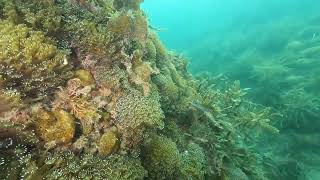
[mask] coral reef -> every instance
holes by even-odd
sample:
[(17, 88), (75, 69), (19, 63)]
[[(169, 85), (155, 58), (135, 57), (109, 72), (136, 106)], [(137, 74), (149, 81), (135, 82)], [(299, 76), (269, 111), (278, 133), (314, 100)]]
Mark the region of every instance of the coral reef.
[[(251, 102), (246, 99), (247, 89), (241, 89), (239, 81), (231, 82), (220, 77), (191, 76), (187, 69), (187, 61), (184, 57), (168, 51), (148, 25), (147, 17), (139, 6), (142, 0), (48, 0), (44, 1), (30, 0), (5, 0), (0, 3), (0, 179), (215, 179), (237, 178), (236, 174), (245, 178), (258, 179), (263, 177), (260, 155), (252, 152), (242, 144), (254, 136), (254, 132), (263, 129), (278, 131), (271, 124), (275, 114), (263, 106)], [(303, 53), (312, 54), (314, 50), (308, 50)], [(267, 72), (260, 75), (269, 79)], [(259, 71), (264, 68), (255, 68)]]

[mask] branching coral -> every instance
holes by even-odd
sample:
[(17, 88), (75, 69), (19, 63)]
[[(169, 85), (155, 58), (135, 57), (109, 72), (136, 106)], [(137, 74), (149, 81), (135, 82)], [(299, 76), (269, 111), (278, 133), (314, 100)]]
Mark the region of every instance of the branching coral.
[(236, 121), (233, 126), (235, 128), (239, 128), (243, 130), (253, 129), (257, 132), (255, 133), (258, 134), (262, 132), (260, 131), (266, 130), (273, 133), (279, 133), (279, 130), (270, 124), (271, 123), (271, 119), (276, 117), (277, 116), (281, 116), (280, 114), (274, 113), (271, 112), (271, 108), (267, 108), (263, 107), (262, 110), (258, 108), (255, 108), (248, 112), (241, 112), (242, 115), (241, 115), (235, 119)]
[(300, 128), (308, 126), (308, 120), (316, 118), (320, 115), (320, 109), (319, 105), (320, 99), (307, 92), (303, 89), (299, 88), (297, 89), (293, 89), (285, 93), (281, 96), (282, 101), (284, 102), (284, 106), (282, 111), (284, 115), (287, 120), (284, 125), (293, 128), (298, 129), (299, 131), (303, 131), (308, 128), (310, 132), (315, 126), (314, 121), (311, 125), (309, 125), (313, 127), (304, 128)]

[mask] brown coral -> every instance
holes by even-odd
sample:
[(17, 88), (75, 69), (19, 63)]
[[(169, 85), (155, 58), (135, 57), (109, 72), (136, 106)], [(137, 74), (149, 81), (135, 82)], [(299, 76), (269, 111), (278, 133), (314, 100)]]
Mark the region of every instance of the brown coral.
[(46, 143), (47, 147), (50, 148), (55, 146), (59, 144), (66, 144), (71, 142), (74, 136), (75, 132), (75, 124), (74, 119), (71, 114), (61, 109), (56, 109), (52, 111), (47, 111), (40, 107), (34, 107), (33, 110), (33, 115), (35, 120), (36, 128), (37, 132), (36, 130), (37, 135), (41, 137)]
[(115, 33), (127, 38), (137, 40), (144, 45), (146, 41), (148, 33), (148, 25), (146, 19), (145, 19), (140, 11), (124, 11), (119, 13), (118, 13), (113, 16), (108, 23), (107, 29), (111, 32)]
[(83, 87), (81, 84), (81, 80), (79, 79), (72, 79), (68, 81), (68, 87), (59, 91), (56, 95), (55, 101), (53, 103), (53, 107), (54, 109), (58, 108), (62, 108), (71, 112), (76, 118), (80, 120), (82, 128), (83, 133), (85, 134), (89, 134), (92, 130), (94, 122), (95, 122), (101, 117), (99, 116), (97, 107), (94, 105), (93, 101), (90, 100), (89, 96), (91, 91), (91, 87), (87, 86)]

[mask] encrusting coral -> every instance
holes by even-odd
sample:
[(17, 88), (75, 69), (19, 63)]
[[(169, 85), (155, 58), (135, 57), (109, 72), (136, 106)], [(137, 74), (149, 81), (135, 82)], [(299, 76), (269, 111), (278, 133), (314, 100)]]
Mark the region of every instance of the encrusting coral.
[(235, 169), (244, 175), (254, 179), (261, 176), (257, 173), (262, 167), (256, 166), (258, 157), (241, 147), (237, 137), (245, 136), (248, 128), (257, 128), (260, 122), (265, 127), (271, 129), (270, 120), (270, 113), (261, 106), (262, 111), (256, 111), (245, 106), (244, 96), (246, 91), (241, 90), (239, 83), (223, 83), (232, 85), (219, 89), (214, 86), (212, 81), (204, 77), (196, 79), (187, 72), (187, 63), (184, 57), (168, 52), (155, 33), (148, 29), (147, 17), (139, 7), (141, 0), (54, 0), (38, 1), (6, 0), (0, 2), (0, 159), (0, 179), (167, 179), (204, 179), (223, 178), (228, 169), (227, 164), (231, 161)]

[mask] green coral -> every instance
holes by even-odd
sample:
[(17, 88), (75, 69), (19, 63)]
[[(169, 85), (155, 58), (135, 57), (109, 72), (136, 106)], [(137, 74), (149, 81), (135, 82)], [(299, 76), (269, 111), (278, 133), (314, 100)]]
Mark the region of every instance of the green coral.
[(116, 105), (116, 110), (117, 114), (116, 119), (120, 128), (123, 129), (134, 129), (146, 127), (151, 127), (162, 129), (164, 126), (163, 120), (164, 116), (159, 103), (158, 98), (154, 95), (147, 96), (143, 96), (139, 91), (133, 90), (133, 91), (119, 98)]
[(45, 36), (45, 34), (39, 31), (34, 31), (24, 25), (15, 25), (7, 21), (0, 21), (0, 76), (3, 82), (2, 83), (5, 88), (11, 89), (15, 89), (22, 93), (22, 95), (26, 95), (30, 97), (36, 97), (40, 95), (43, 95), (51, 89), (62, 84), (67, 76), (59, 76), (60, 73), (64, 72), (65, 62), (67, 62), (67, 53), (64, 51), (57, 48), (55, 42)]
[(143, 148), (143, 162), (144, 167), (148, 170), (150, 179), (165, 179), (169, 178), (172, 179), (177, 174), (180, 169), (181, 165), (181, 158), (179, 152), (176, 145), (171, 139), (164, 137), (156, 135), (151, 137), (149, 141), (146, 142)]
[(206, 172), (207, 159), (203, 149), (197, 144), (193, 143), (190, 143), (187, 148), (187, 150), (182, 153), (182, 173), (184, 178), (185, 176), (185, 179), (200, 179), (198, 180), (204, 179), (204, 176)]
[(147, 96), (143, 96), (139, 91), (133, 90), (131, 92), (120, 97), (116, 103), (116, 116), (117, 126), (122, 134), (122, 138), (121, 145), (122, 149), (132, 148), (133, 150), (144, 138), (146, 129), (150, 130), (163, 129), (164, 125), (163, 120), (164, 116), (157, 96), (154, 94)]

